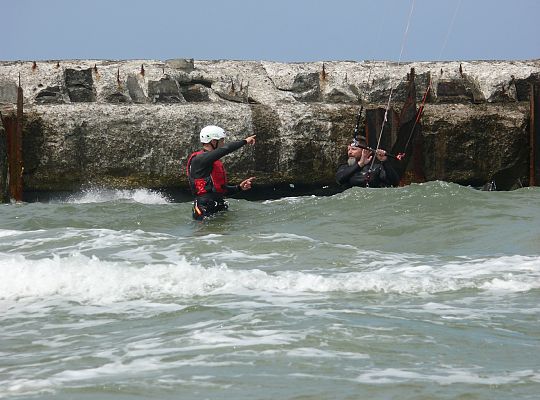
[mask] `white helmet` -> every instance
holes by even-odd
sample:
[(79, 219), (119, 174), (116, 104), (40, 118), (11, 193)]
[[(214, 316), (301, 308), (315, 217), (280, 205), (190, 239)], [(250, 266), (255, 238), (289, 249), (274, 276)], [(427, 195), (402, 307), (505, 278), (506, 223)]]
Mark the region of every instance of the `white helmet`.
[(205, 127), (200, 131), (200, 142), (203, 143), (209, 143), (214, 139), (219, 140), (226, 137), (226, 133), (223, 128), (214, 125), (210, 125)]

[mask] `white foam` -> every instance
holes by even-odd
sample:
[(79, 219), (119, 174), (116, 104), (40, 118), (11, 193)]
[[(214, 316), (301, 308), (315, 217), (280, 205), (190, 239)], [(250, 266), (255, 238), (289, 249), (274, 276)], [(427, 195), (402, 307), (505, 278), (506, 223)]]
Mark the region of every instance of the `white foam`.
[(25, 231), (7, 230), (0, 230), (0, 237), (5, 237), (16, 236), (26, 232)]
[[(55, 248), (54, 253), (59, 256), (66, 256), (78, 252), (98, 253), (103, 250), (109, 253), (114, 252), (114, 257), (131, 261), (152, 262), (152, 253), (148, 248), (157, 249), (162, 252), (164, 258), (171, 249), (163, 248), (163, 244), (171, 240), (176, 244), (179, 238), (165, 234), (149, 232), (139, 230), (127, 231), (120, 231), (108, 229), (88, 229), (66, 228), (53, 231), (27, 231), (19, 235), (7, 237), (3, 242), (10, 248), (17, 249), (17, 253), (26, 257), (39, 258), (50, 257), (51, 248)], [(4, 262), (0, 256), (0, 268)]]
[(248, 347), (261, 345), (276, 346), (286, 345), (305, 338), (305, 334), (298, 332), (282, 332), (275, 330), (268, 330), (260, 331), (254, 330), (246, 331), (246, 334), (241, 334), (235, 330), (222, 328), (215, 330), (203, 330), (192, 332), (190, 339), (194, 341), (195, 345), (183, 347), (183, 351), (190, 350), (214, 349), (218, 347)]
[(9, 394), (23, 394), (27, 395), (35, 393), (43, 393), (43, 391), (54, 392), (56, 388), (61, 387), (70, 382), (91, 380), (97, 378), (111, 376), (116, 376), (124, 374), (137, 373), (156, 370), (164, 368), (162, 362), (157, 358), (132, 359), (129, 363), (119, 359), (107, 364), (98, 367), (75, 370), (65, 370), (54, 375), (47, 379), (16, 379), (9, 382), (6, 389)]
[(298, 241), (302, 241), (315, 242), (317, 241), (309, 237), (290, 233), (275, 233), (273, 234), (261, 234), (257, 236), (262, 239), (269, 240), (273, 242), (281, 242)]
[(237, 261), (243, 262), (257, 260), (270, 260), (283, 255), (279, 253), (249, 254), (248, 252), (230, 249), (225, 251), (206, 253), (204, 257), (218, 259), (222, 262)]
[(66, 203), (82, 204), (89, 203), (96, 203), (109, 202), (123, 200), (128, 200), (144, 204), (166, 204), (170, 202), (166, 196), (158, 192), (146, 189), (122, 190), (113, 190), (93, 188), (71, 196), (70, 196)]
[(436, 369), (429, 374), (421, 372), (392, 368), (387, 369), (373, 370), (361, 374), (357, 379), (358, 382), (372, 384), (392, 384), (404, 382), (419, 381), (424, 381), (434, 382), (441, 385), (462, 384), (491, 385), (501, 385), (526, 381), (533, 381), (537, 373), (531, 370), (516, 371), (505, 374), (490, 374), (483, 370), (451, 368), (445, 369)]
[(197, 239), (205, 242), (210, 244), (214, 244), (219, 243), (219, 242), (218, 238), (222, 238), (224, 236), (220, 234), (208, 234), (206, 235), (197, 237)]
[(486, 290), (494, 291), (511, 292), (524, 292), (535, 289), (540, 288), (540, 280), (534, 281), (527, 281), (521, 277), (516, 277), (512, 274), (507, 274), (504, 279), (499, 278), (495, 278), (490, 281), (486, 282), (479, 287)]
[(336, 351), (317, 349), (319, 348), (297, 348), (292, 350), (287, 351), (287, 356), (295, 357), (308, 358), (320, 358), (329, 359), (333, 358), (342, 359), (368, 359), (370, 358), (369, 354)]
[[(379, 269), (372, 267), (364, 271), (342, 272), (335, 270), (330, 273), (304, 272), (291, 270), (268, 272), (253, 268), (246, 269), (230, 268), (225, 263), (217, 264), (206, 267), (179, 255), (164, 262), (150, 262), (142, 265), (140, 261), (104, 261), (94, 256), (90, 257), (72, 251), (68, 254), (39, 259), (26, 258), (22, 255), (0, 254), (0, 275), (0, 300), (10, 301), (28, 298), (33, 299), (53, 298), (70, 299), (81, 302), (104, 303), (143, 299), (152, 301), (166, 296), (181, 297), (224, 294), (257, 295), (264, 293), (292, 296), (301, 296), (332, 292), (379, 292), (420, 294), (460, 290), (468, 288), (487, 291), (521, 292), (540, 288), (540, 257), (504, 257), (499, 259), (448, 263), (439, 266), (413, 265), (390, 266), (385, 264)], [(258, 260), (266, 255), (250, 257)]]
[(310, 198), (314, 199), (318, 196), (312, 195), (309, 196), (288, 197), (283, 197), (278, 199), (266, 200), (261, 203), (264, 204), (269, 204), (280, 203), (295, 204), (305, 202), (306, 198)]

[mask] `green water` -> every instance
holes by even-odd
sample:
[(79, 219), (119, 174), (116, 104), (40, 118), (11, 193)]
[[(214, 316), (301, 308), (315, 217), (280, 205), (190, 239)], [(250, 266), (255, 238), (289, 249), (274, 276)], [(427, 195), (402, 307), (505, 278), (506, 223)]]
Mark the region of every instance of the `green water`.
[(540, 189), (526, 188), (511, 192), (485, 192), (440, 182), (393, 189), (353, 189), (329, 197), (305, 196), (266, 201), (230, 200), (230, 211), (202, 224), (191, 220), (189, 203), (174, 203), (161, 194), (147, 191), (92, 191), (46, 202), (0, 206), (0, 398), (35, 399), (366, 399), (537, 399), (540, 388), (540, 306)]

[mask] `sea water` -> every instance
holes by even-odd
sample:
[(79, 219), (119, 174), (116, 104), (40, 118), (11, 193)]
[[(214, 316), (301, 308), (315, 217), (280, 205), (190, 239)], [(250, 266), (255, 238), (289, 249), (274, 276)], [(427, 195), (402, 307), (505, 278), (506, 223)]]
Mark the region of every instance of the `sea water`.
[(202, 223), (191, 220), (191, 203), (171, 201), (165, 194), (145, 190), (123, 191), (90, 190), (67, 198), (0, 206), (0, 398), (29, 399), (483, 399), (540, 399), (540, 188), (526, 188), (509, 192), (485, 192), (440, 181), (392, 189), (352, 189), (330, 196), (301, 196), (262, 201), (230, 200), (230, 211)]

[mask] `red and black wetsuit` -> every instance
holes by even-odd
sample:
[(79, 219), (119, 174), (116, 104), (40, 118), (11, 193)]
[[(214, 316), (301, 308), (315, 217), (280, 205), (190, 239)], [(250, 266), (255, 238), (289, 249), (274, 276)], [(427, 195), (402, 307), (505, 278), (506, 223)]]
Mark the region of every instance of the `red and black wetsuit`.
[(199, 220), (211, 215), (219, 211), (227, 210), (228, 206), (224, 199), (224, 196), (234, 194), (240, 190), (239, 185), (228, 185), (226, 173), (220, 158), (240, 148), (247, 143), (246, 139), (228, 143), (212, 151), (201, 150), (191, 154), (187, 162), (187, 173), (192, 193), (196, 196), (193, 207), (193, 218)]
[(367, 187), (372, 187), (376, 188), (381, 187), (386, 187), (397, 186), (399, 183), (399, 177), (395, 170), (386, 162), (375, 161), (372, 171), (371, 169), (371, 163), (369, 163), (363, 167), (360, 167), (356, 161), (353, 165), (343, 164), (339, 166), (336, 175), (337, 182), (349, 188), (354, 186)]

